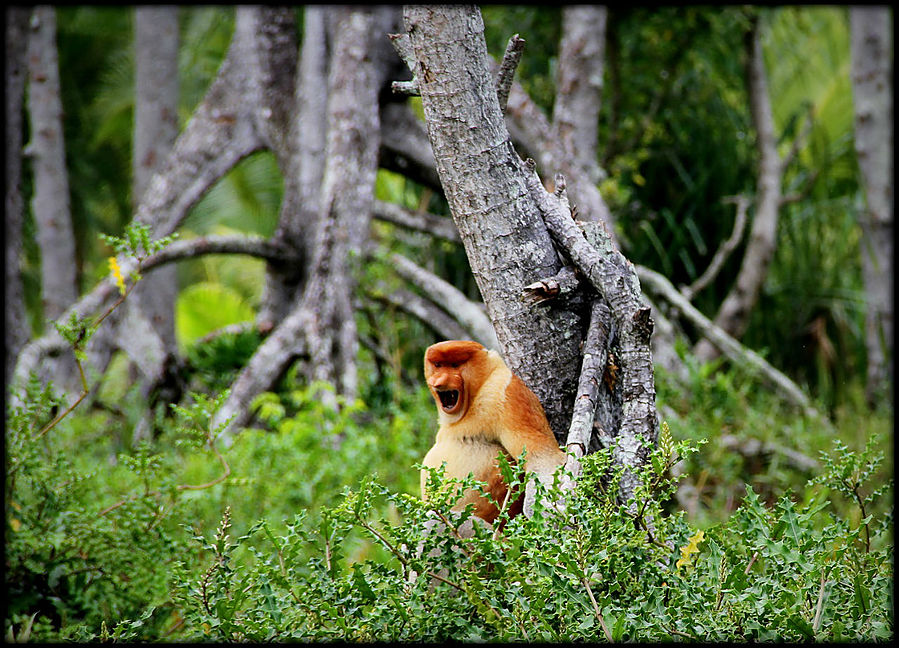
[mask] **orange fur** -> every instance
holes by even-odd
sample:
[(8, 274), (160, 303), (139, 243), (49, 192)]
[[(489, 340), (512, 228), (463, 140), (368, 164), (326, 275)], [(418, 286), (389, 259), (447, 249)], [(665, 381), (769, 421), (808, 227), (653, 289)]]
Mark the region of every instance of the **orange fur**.
[[(540, 402), (530, 389), (508, 368), (498, 354), (470, 341), (446, 341), (431, 346), (426, 350), (424, 368), (425, 378), (437, 406), (439, 427), (435, 443), (422, 462), (426, 467), (438, 467), (446, 463), (446, 477), (464, 478), (470, 474), (484, 482), (495, 503), (481, 496), (475, 491), (464, 492), (452, 509), (460, 510), (470, 503), (475, 504), (475, 514), (491, 524), (498, 515), (508, 490), (497, 465), (497, 457), (501, 452), (512, 463), (525, 450), (525, 470), (543, 475), (550, 474), (566, 460), (553, 435)], [(507, 505), (511, 517), (521, 512), (523, 495)], [(422, 470), (421, 487), (424, 498), (427, 472)]]

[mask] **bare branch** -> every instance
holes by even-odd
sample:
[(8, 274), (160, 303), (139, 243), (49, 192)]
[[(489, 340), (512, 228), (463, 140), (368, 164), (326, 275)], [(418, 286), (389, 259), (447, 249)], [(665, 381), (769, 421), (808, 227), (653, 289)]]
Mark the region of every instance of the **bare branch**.
[(289, 249), (282, 245), (256, 236), (212, 235), (189, 239), (177, 240), (142, 262), (142, 270), (149, 271), (164, 264), (210, 254), (241, 254), (260, 258), (279, 263), (301, 263), (300, 259), (293, 255)]
[(737, 203), (737, 211), (733, 230), (729, 238), (721, 244), (705, 272), (690, 285), (681, 288), (681, 293), (688, 301), (692, 301), (693, 297), (704, 289), (718, 274), (729, 256), (739, 244), (742, 238), (746, 222), (749, 199), (744, 196), (737, 196), (726, 200)]
[(500, 349), (494, 328), (481, 305), (471, 301), (459, 290), (444, 280), (414, 263), (406, 257), (395, 253), (390, 258), (397, 273), (424, 292), (434, 303), (438, 304), (458, 322), (474, 339), (488, 348)]
[(376, 200), (373, 207), (373, 216), (377, 219), (429, 234), (453, 242), (461, 242), (456, 226), (450, 218), (439, 216), (425, 212), (414, 212), (392, 203)]
[[(140, 266), (141, 272), (150, 272), (154, 269), (169, 263), (208, 254), (243, 254), (281, 262), (291, 260), (283, 247), (260, 238), (239, 236), (208, 236), (174, 242), (162, 250), (144, 260)], [(70, 347), (54, 328), (43, 336), (26, 345), (19, 357), (14, 374), (13, 383), (23, 384), (30, 373), (36, 369), (42, 358), (63, 352)], [(113, 277), (107, 277), (62, 314), (57, 321), (66, 322), (74, 312), (80, 317), (85, 317), (102, 309), (118, 296), (118, 290)], [(131, 260), (119, 264), (125, 276), (137, 269), (137, 265)]]
[(398, 308), (415, 317), (430, 328), (443, 339), (468, 339), (469, 333), (458, 322), (430, 300), (408, 290), (398, 290), (372, 295), (374, 299)]
[(615, 347), (617, 373), (609, 389), (620, 402), (620, 417), (609, 418), (601, 407), (599, 420), (616, 422), (618, 428), (603, 430), (610, 436), (599, 439), (604, 443), (614, 439), (613, 459), (625, 469), (621, 482), (621, 501), (628, 502), (639, 482), (635, 471), (648, 460), (647, 442), (654, 443), (657, 435), (657, 415), (655, 407), (655, 392), (650, 344), (652, 325), (648, 308), (641, 303), (639, 282), (632, 266), (615, 247), (602, 223), (575, 223), (558, 196), (545, 192), (535, 171), (533, 159), (524, 164), (530, 172), (526, 174), (529, 195), (534, 199), (554, 240), (561, 246), (572, 262), (603, 298), (612, 314), (611, 324), (616, 328), (618, 337)]
[(391, 86), (393, 93), (411, 96), (420, 96), (418, 80), (416, 76), (416, 62), (408, 34), (402, 33), (400, 34), (388, 34), (391, 43), (398, 54), (413, 74), (413, 78), (408, 81), (394, 81)]
[(556, 275), (542, 279), (525, 287), (522, 292), (522, 298), (528, 303), (535, 305), (573, 293), (580, 285), (576, 271), (570, 264), (562, 267)]
[(607, 304), (601, 299), (595, 299), (592, 306), (590, 323), (583, 349), (583, 360), (571, 422), (566, 441), (566, 448), (570, 453), (565, 468), (576, 480), (580, 473), (579, 458), (583, 456), (589, 447), (593, 431), (593, 424), (598, 401), (600, 383), (608, 352), (609, 334), (604, 323), (611, 320), (611, 314)]

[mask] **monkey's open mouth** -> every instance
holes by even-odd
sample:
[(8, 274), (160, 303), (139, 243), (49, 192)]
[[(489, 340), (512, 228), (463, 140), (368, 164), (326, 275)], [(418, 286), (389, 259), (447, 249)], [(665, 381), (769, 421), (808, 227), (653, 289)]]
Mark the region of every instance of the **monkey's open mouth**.
[(448, 390), (444, 391), (438, 391), (437, 394), (443, 408), (446, 412), (450, 412), (455, 409), (459, 401), (460, 392), (457, 390)]

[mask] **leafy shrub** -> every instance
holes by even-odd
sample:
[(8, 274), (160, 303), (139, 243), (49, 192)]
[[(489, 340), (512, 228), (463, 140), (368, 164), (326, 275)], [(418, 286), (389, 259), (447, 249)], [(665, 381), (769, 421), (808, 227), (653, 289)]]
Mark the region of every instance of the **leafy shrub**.
[[(749, 487), (741, 507), (726, 523), (703, 530), (692, 529), (682, 514), (664, 515), (661, 506), (674, 490), (674, 482), (666, 476), (678, 454), (690, 454), (696, 447), (667, 438), (655, 452), (634, 501), (622, 507), (617, 500), (617, 473), (607, 450), (584, 458), (584, 471), (561, 519), (538, 505), (534, 518), (517, 517), (498, 532), (475, 524), (472, 537), (462, 537), (450, 531), (425, 532), (435, 519), (456, 525), (471, 517), (470, 509), (451, 522), (445, 516), (453, 487), (474, 487), (474, 480), (445, 480), (440, 471), (430, 470), (436, 498), (426, 503), (367, 479), (314, 519), (301, 511), (278, 536), (263, 519), (232, 541), (228, 511), (211, 537), (195, 535), (202, 562), (181, 561), (174, 570), (174, 600), (184, 621), (180, 639), (210, 641), (345, 640), (358, 641), (463, 640), (534, 641), (661, 641), (676, 638), (724, 641), (865, 640), (886, 638), (892, 634), (889, 549), (869, 550), (862, 536), (864, 527), (833, 516), (826, 498), (799, 505), (786, 496), (769, 509)], [(385, 550), (386, 559), (352, 560), (347, 542), (354, 530), (367, 534)], [(839, 451), (824, 480), (839, 480), (848, 465), (861, 465), (859, 456)], [(401, 513), (399, 523), (381, 516), (385, 499)], [(881, 524), (872, 532), (881, 543), (889, 527)], [(249, 548), (253, 560), (236, 560), (241, 548)], [(519, 471), (513, 482), (520, 488), (525, 477)]]

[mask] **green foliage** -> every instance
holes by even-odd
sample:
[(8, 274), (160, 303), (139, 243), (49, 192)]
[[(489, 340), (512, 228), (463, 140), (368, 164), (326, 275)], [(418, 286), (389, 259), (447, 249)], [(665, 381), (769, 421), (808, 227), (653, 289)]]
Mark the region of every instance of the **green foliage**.
[[(10, 410), (7, 437), (7, 590), (12, 598), (4, 632), (37, 640), (73, 639), (247, 641), (298, 640), (410, 641), (419, 640), (580, 641), (663, 641), (688, 637), (698, 640), (872, 640), (891, 634), (891, 518), (880, 502), (888, 497), (878, 439), (856, 454), (840, 441), (821, 457), (822, 472), (798, 499), (786, 489), (779, 496), (746, 486), (738, 509), (718, 522), (697, 527), (674, 504), (676, 466), (728, 472), (713, 446), (681, 436), (684, 420), (663, 429), (631, 506), (621, 506), (617, 500), (619, 472), (608, 449), (583, 458), (583, 474), (567, 501), (564, 523), (542, 504), (532, 520), (518, 516), (498, 532), (476, 525), (470, 539), (430, 528), (441, 518), (456, 525), (470, 518), (471, 510), (446, 518), (454, 488), (478, 487), (474, 480), (450, 480), (431, 468), (429, 502), (419, 500), (416, 465), (428, 446), (434, 406), (424, 388), (372, 411), (361, 403), (344, 403), (336, 410), (319, 400), (319, 384), (263, 395), (256, 403), (257, 417), (269, 430), (245, 429), (227, 450), (218, 447), (207, 422), (222, 398), (193, 394), (193, 403), (176, 408), (157, 439), (129, 448), (102, 432), (110, 422), (76, 413), (40, 439), (35, 436), (59, 402), (33, 382), (21, 408)], [(695, 377), (704, 408), (723, 422), (755, 396), (736, 375), (723, 372)], [(526, 480), (520, 469), (503, 466), (516, 490)]]
[(177, 233), (157, 239), (150, 239), (150, 226), (143, 223), (135, 222), (129, 224), (125, 229), (124, 236), (120, 237), (104, 234), (100, 234), (101, 239), (118, 253), (134, 257), (139, 262), (144, 260), (149, 256), (161, 250), (178, 237)]
[(241, 296), (227, 286), (219, 283), (203, 282), (190, 285), (179, 293), (175, 307), (176, 340), (182, 351), (204, 336), (231, 324), (252, 323), (255, 315), (254, 309), (243, 300)]

